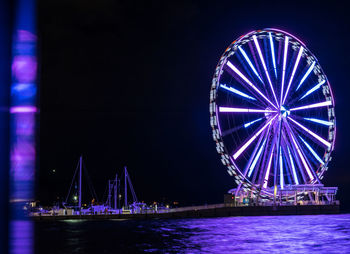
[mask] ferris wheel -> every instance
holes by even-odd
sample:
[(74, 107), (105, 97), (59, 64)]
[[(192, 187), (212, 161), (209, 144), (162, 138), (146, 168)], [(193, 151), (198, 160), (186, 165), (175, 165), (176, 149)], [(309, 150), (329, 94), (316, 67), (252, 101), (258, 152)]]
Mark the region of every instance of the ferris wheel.
[(215, 71), (210, 92), (210, 118), (214, 141), (222, 162), (227, 168), (230, 175), (234, 177), (238, 186), (246, 191), (258, 192), (263, 196), (271, 198), (276, 188), (282, 190), (291, 186), (319, 184), (324, 176), (334, 148), (336, 129), (333, 94), (328, 80), (316, 58), (299, 39), (284, 31), (271, 28), (254, 31), (240, 37), (227, 48), (220, 59)]

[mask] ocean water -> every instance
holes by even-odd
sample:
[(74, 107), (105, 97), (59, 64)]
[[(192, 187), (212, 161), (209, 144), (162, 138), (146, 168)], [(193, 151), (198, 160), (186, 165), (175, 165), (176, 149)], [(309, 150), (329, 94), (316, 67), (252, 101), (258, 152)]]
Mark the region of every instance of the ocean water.
[(71, 220), (55, 222), (35, 222), (35, 253), (45, 254), (70, 253), (100, 254), (115, 253), (247, 253), (340, 253), (350, 253), (350, 214), (341, 214), (339, 215), (273, 216), (209, 218), (197, 219), (161, 219), (137, 221), (131, 220), (87, 221), (82, 220), (76, 221)]

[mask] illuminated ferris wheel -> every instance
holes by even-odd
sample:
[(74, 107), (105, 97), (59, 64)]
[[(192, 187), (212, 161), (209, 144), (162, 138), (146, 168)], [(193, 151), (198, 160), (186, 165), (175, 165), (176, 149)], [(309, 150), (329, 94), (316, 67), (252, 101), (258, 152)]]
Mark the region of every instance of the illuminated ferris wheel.
[(282, 190), (291, 186), (320, 184), (331, 158), (330, 155), (334, 147), (336, 128), (334, 108), (334, 100), (329, 82), (316, 58), (306, 47), (304, 43), (289, 33), (275, 29), (265, 29), (251, 32), (234, 41), (226, 50), (222, 56), (216, 68), (212, 83), (210, 95), (210, 105), (211, 125), (217, 150), (221, 157), (221, 161), (228, 168), (228, 172), (242, 189), (257, 192), (271, 198), (275, 188)]

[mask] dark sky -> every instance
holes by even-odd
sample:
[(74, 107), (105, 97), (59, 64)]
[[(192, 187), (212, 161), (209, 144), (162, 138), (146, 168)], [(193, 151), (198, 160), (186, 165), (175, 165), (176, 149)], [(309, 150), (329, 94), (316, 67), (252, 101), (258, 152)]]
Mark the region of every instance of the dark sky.
[(288, 31), (304, 41), (318, 59), (332, 86), (336, 102), (337, 134), (335, 151), (324, 180), (325, 186), (340, 186), (339, 197), (343, 203), (350, 202), (350, 176), (348, 164), (350, 136), (348, 130), (350, 123), (348, 109), (350, 54), (348, 49), (350, 18), (348, 9), (342, 2), (333, 1), (328, 4), (318, 1), (313, 2), (281, 1), (189, 1), (41, 0), (39, 4), (39, 15), (41, 108), (40, 123), (40, 161), (38, 179), (38, 198), (47, 203), (57, 196), (65, 197), (81, 152), (100, 200), (104, 192), (108, 179), (127, 165), (137, 194), (140, 200), (150, 201), (165, 198), (187, 204), (217, 203), (222, 202), (224, 193), (235, 185), (220, 161), (212, 139), (209, 121), (209, 91), (215, 67), (222, 53), (231, 42), (248, 31), (270, 27), (280, 28)]

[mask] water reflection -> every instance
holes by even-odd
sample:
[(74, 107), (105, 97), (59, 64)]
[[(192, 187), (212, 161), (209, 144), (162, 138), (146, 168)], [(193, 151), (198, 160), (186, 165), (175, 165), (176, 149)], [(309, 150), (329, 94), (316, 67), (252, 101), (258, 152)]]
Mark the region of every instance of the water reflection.
[(198, 219), (174, 220), (126, 221), (85, 221), (80, 223), (64, 222), (51, 223), (43, 222), (37, 222), (37, 232), (36, 247), (37, 253), (138, 253), (142, 252), (161, 253), (272, 253), (350, 253), (350, 214), (345, 215), (326, 215), (292, 216), (250, 217), (237, 217)]
[(33, 244), (34, 246), (33, 239), (33, 235), (34, 227), (33, 222), (26, 220), (16, 220), (15, 222), (13, 219), (10, 223), (10, 230), (11, 232), (9, 242), (10, 249), (10, 253), (23, 254), (32, 254), (33, 252)]

